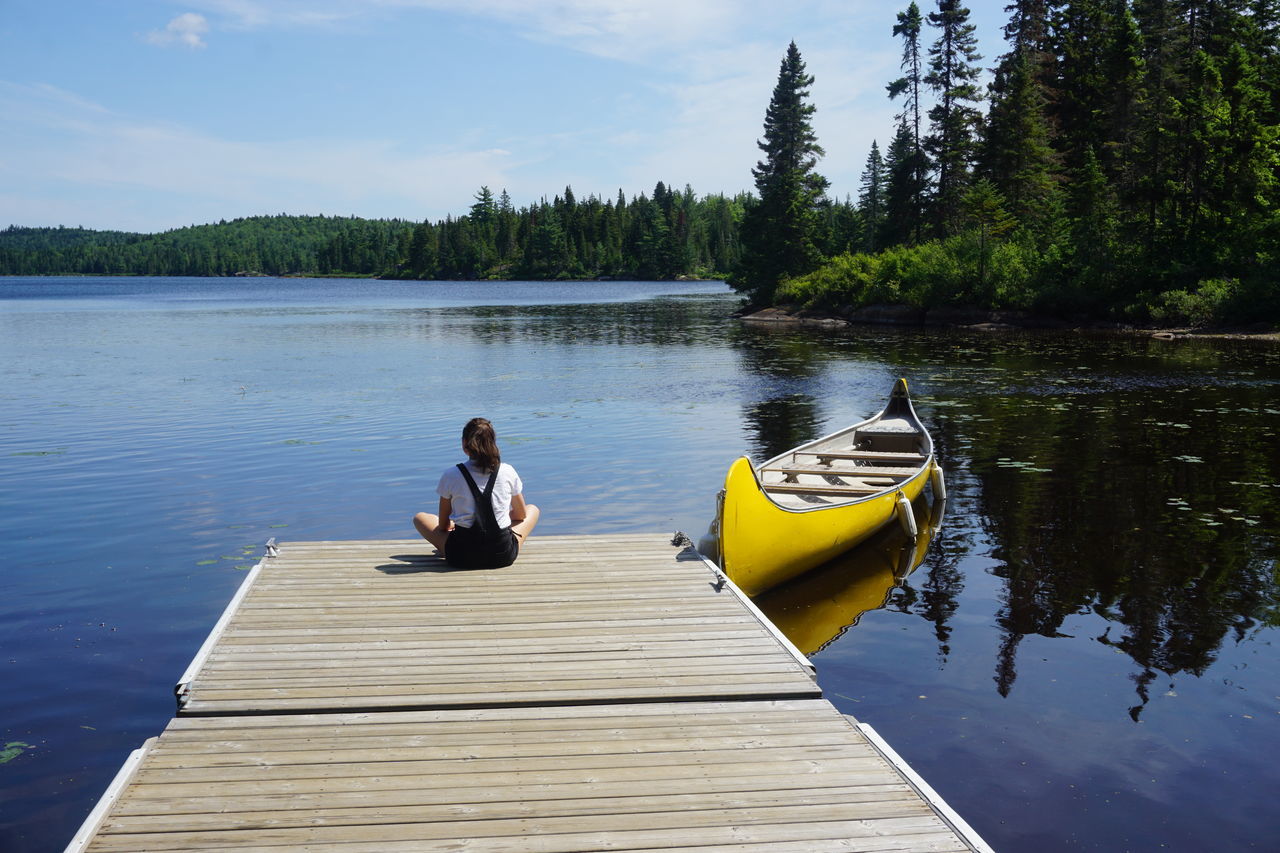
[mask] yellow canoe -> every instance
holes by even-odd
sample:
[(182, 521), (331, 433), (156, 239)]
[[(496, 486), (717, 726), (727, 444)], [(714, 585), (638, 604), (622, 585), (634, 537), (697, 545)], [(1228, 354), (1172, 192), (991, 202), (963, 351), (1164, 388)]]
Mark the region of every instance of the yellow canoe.
[(873, 418), (795, 448), (754, 467), (745, 456), (731, 464), (719, 502), (715, 527), (719, 564), (729, 578), (748, 595), (755, 595), (832, 559), (867, 538), (897, 516), (905, 527), (915, 529), (910, 505), (933, 476), (936, 497), (944, 497), (940, 469), (936, 467), (931, 439), (914, 412), (905, 379), (898, 379), (892, 390), (887, 407)]
[(883, 607), (892, 591), (923, 562), (932, 539), (941, 525), (945, 500), (935, 500), (930, 504), (922, 498), (913, 505), (919, 532), (914, 542), (898, 525), (888, 525), (872, 537), (834, 560), (758, 596), (753, 601), (803, 654), (812, 655), (824, 648), (858, 621), (864, 613)]

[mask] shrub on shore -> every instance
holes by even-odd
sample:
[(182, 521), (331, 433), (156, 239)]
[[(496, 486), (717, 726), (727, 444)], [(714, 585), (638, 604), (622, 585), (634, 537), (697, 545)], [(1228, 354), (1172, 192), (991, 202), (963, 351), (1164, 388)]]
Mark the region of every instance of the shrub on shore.
[(984, 245), (976, 231), (912, 246), (895, 246), (875, 254), (851, 253), (838, 255), (810, 274), (784, 281), (776, 293), (776, 303), (828, 311), (887, 304), (923, 309), (962, 305), (995, 310), (1008, 310), (1170, 326), (1202, 327), (1280, 321), (1280, 300), (1273, 283), (1260, 274), (1250, 278), (1212, 278), (1162, 288), (1157, 281), (1118, 304), (1113, 298), (1126, 292), (1125, 279), (1136, 271), (1121, 268), (1118, 264), (1083, 265), (1058, 243), (1043, 247), (1023, 231), (997, 243)]

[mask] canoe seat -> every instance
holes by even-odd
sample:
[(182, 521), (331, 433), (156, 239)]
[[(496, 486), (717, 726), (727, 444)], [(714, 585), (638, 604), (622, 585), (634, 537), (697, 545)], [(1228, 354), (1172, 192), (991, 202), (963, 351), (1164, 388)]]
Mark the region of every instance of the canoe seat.
[(861, 478), (889, 478), (896, 481), (909, 478), (916, 473), (917, 468), (897, 467), (851, 467), (841, 468), (821, 466), (789, 465), (777, 465), (760, 468), (760, 473), (773, 472), (782, 473), (789, 481), (799, 474)]
[(883, 418), (855, 431), (854, 438), (854, 446), (860, 450), (887, 452), (915, 452), (923, 439), (923, 430), (915, 424), (904, 418)]
[(860, 484), (843, 485), (825, 484), (777, 483), (763, 483), (762, 488), (767, 492), (791, 494), (832, 495), (849, 497), (853, 496), (874, 494), (888, 488), (890, 484), (879, 486)]
[(926, 455), (915, 451), (905, 452), (879, 452), (860, 450), (834, 451), (813, 451), (795, 451), (793, 455), (797, 458), (801, 456), (815, 456), (820, 459), (835, 460), (835, 459), (874, 462), (919, 466), (926, 460)]
[(858, 433), (868, 432), (878, 434), (918, 434), (922, 431), (914, 424), (905, 418), (883, 418), (858, 430)]

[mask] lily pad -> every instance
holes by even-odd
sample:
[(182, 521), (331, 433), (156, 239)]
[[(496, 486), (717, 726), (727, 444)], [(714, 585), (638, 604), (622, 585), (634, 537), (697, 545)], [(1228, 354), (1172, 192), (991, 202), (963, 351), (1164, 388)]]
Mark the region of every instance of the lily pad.
[(1018, 469), (1026, 473), (1047, 473), (1053, 469), (1038, 467), (1032, 462), (1014, 461), (1006, 458), (1002, 458), (997, 461), (997, 467)]
[(19, 741), (7, 742), (5, 746), (0, 752), (0, 764), (5, 764), (19, 756), (26, 750), (34, 748), (31, 744)]

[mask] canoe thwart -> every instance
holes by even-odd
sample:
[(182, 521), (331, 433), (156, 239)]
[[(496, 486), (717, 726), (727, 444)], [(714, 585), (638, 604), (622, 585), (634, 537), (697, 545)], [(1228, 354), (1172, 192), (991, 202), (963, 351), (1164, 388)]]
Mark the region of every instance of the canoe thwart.
[(927, 455), (917, 452), (889, 452), (850, 450), (844, 451), (797, 450), (792, 452), (793, 457), (812, 456), (822, 459), (847, 460), (861, 460), (881, 462), (899, 462), (904, 465), (918, 466), (927, 459)]
[(861, 478), (888, 479), (896, 480), (909, 478), (917, 472), (912, 468), (864, 467), (842, 468), (823, 466), (812, 466), (780, 464), (764, 466), (759, 469), (761, 474), (776, 472), (784, 474), (788, 479), (796, 475), (809, 474), (813, 475)]

